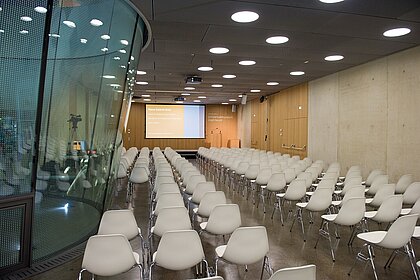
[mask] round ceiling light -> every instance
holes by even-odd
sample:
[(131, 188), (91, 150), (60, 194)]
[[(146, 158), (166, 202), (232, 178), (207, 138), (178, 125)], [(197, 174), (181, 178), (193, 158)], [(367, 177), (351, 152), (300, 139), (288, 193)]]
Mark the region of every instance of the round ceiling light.
[(241, 11), (233, 14), (232, 13), (231, 19), (236, 22), (241, 23), (248, 23), (256, 21), (259, 17), (260, 16), (256, 13), (251, 11)]
[(230, 103), (224, 102), (220, 104), (224, 105), (228, 105)]
[(129, 43), (127, 40), (120, 40), (120, 43), (123, 45), (127, 46)]
[(137, 72), (137, 75), (143, 75), (147, 74), (145, 71), (137, 70), (136, 74)]
[(329, 61), (338, 61), (343, 59), (345, 57), (341, 55), (331, 55), (326, 57), (325, 56), (324, 60)]
[(211, 87), (216, 88), (221, 88), (224, 86), (221, 84), (212, 84)]
[(193, 102), (198, 103), (202, 102), (200, 101), (202, 100), (193, 100)]
[(32, 20), (32, 18), (28, 16), (24, 16), (20, 17), (21, 20), (27, 22), (33, 21)]
[(207, 72), (207, 71), (211, 71), (214, 69), (212, 67), (208, 66), (203, 66), (196, 68), (200, 71)]
[(388, 30), (383, 33), (383, 36), (388, 37), (396, 37), (403, 36), (411, 32), (412, 31), (408, 28), (396, 28)]
[(98, 19), (92, 19), (90, 22), (91, 25), (97, 27), (102, 26), (103, 24), (103, 22)]
[(63, 25), (64, 23), (67, 27), (72, 28), (76, 28), (76, 24), (75, 23), (71, 21), (65, 20), (64, 22), (63, 20)]
[(113, 79), (116, 77), (113, 75), (103, 75), (103, 78), (108, 79)]
[(258, 93), (262, 91), (258, 89), (257, 89), (251, 89), (250, 92), (253, 93)]
[(242, 98), (244, 96), (241, 94), (237, 96), (240, 98)]
[(87, 39), (83, 38), (81, 38), (80, 41), (81, 43), (86, 44), (87, 43)]
[(179, 104), (183, 104), (183, 101), (175, 101), (175, 103)]
[(195, 90), (195, 88), (193, 87), (186, 87), (183, 89), (188, 90)]
[(151, 96), (148, 94), (142, 94), (141, 97), (144, 97), (147, 98)]
[(103, 34), (105, 35), (101, 35), (101, 39), (105, 40), (109, 40), (111, 37), (107, 34)]
[(183, 93), (180, 95), (185, 96), (189, 96), (191, 94), (189, 93)]
[(244, 61), (239, 61), (239, 64), (245, 66), (255, 65), (256, 63), (255, 61), (251, 60), (242, 60)]
[(136, 84), (141, 85), (148, 85), (148, 82), (144, 81), (136, 81)]
[(236, 75), (230, 74), (226, 74), (222, 76), (223, 78), (227, 79), (231, 79), (236, 78)]
[(34, 8), (35, 11), (39, 13), (44, 14), (48, 11), (47, 10), (46, 8), (41, 6), (36, 6), (38, 7)]
[(126, 52), (126, 50), (122, 49), (120, 49), (119, 52), (125, 54)]
[(229, 49), (224, 47), (215, 47), (210, 49), (209, 48), (209, 52), (213, 53), (214, 54), (225, 54), (229, 52)]
[(144, 101), (149, 102), (152, 100), (150, 99), (147, 98), (143, 99)]
[(285, 43), (289, 41), (289, 38), (285, 36), (273, 36), (266, 39), (267, 44), (268, 43), (271, 44), (281, 44)]
[(294, 71), (290, 72), (290, 75), (295, 76), (300, 76), (305, 74), (305, 72), (303, 71)]
[(18, 32), (21, 34), (27, 34), (30, 32), (26, 30), (22, 30)]
[(238, 100), (234, 99), (229, 99), (230, 102), (236, 102)]
[(267, 82), (267, 85), (271, 86), (275, 86), (280, 84), (277, 82)]
[(198, 96), (199, 99), (206, 99), (206, 96)]
[(345, 0), (320, 0), (318, 1), (325, 3), (330, 4), (342, 2)]
[(107, 52), (108, 50), (108, 48), (104, 47), (105, 48), (101, 48), (102, 53), (103, 52)]

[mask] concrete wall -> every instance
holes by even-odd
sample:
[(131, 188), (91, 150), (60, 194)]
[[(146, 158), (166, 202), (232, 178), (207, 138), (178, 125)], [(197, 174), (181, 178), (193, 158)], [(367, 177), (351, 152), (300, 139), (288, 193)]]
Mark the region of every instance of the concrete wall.
[(238, 137), (241, 141), (241, 147), (244, 148), (250, 148), (251, 146), (251, 104), (249, 103), (245, 105), (240, 105), (237, 110), (238, 114), (238, 121), (237, 123), (238, 127), (237, 129), (238, 133)]
[(395, 182), (402, 174), (413, 173), (418, 181), (420, 178), (420, 47), (417, 47), (313, 81), (309, 83), (309, 156), (314, 159), (322, 159), (328, 162), (337, 161), (342, 164), (342, 171), (346, 172), (349, 166), (357, 164), (363, 167), (364, 177), (373, 169), (380, 168), (385, 170), (390, 176), (391, 181)]

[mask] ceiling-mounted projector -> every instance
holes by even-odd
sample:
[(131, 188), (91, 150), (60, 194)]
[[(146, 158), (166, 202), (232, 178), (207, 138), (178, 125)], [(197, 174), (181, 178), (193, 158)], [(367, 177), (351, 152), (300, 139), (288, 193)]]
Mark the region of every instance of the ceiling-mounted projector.
[(180, 97), (176, 97), (175, 96), (174, 101), (185, 101), (186, 99), (186, 98), (181, 96)]
[(202, 80), (202, 78), (197, 76), (188, 76), (186, 79), (186, 84), (201, 84)]

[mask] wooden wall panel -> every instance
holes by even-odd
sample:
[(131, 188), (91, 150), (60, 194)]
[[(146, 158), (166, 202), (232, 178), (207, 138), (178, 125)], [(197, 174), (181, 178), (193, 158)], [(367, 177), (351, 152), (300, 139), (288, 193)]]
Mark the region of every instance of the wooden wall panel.
[(220, 105), (206, 105), (206, 139), (145, 139), (145, 104), (139, 103), (132, 103), (126, 132), (123, 135), (124, 146), (127, 148), (135, 146), (139, 148), (147, 146), (148, 148), (159, 147), (162, 149), (166, 147), (172, 147), (173, 149), (184, 150), (195, 150), (210, 143), (215, 144), (215, 134), (221, 133), (221, 146), (226, 147), (229, 139), (237, 139), (237, 116), (236, 112), (232, 112), (230, 106)]

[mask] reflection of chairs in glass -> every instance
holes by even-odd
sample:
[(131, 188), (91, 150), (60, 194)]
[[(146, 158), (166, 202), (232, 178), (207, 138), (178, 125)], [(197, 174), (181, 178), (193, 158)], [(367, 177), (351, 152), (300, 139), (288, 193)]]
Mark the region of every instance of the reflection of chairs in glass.
[[(356, 256), (356, 260), (370, 261), (374, 274), (376, 280), (378, 278), (374, 262), (374, 257), (373, 246), (389, 249), (397, 250), (403, 247), (408, 256), (416, 278), (419, 279), (418, 272), (415, 262), (415, 258), (414, 251), (411, 245), (411, 238), (414, 232), (415, 226), (419, 215), (415, 214), (413, 215), (409, 215), (398, 218), (391, 226), (388, 231), (376, 231), (361, 233), (357, 235), (358, 238), (365, 242), (364, 246), (360, 252)], [(368, 256), (362, 253), (363, 248), (367, 248)], [(385, 265), (385, 267), (392, 261), (393, 255), (391, 257)], [(354, 264), (348, 274), (350, 274), (354, 266)]]
[(197, 232), (193, 230), (181, 230), (177, 231), (168, 231), (164, 233), (159, 243), (157, 250), (153, 255), (151, 264), (149, 268), (149, 279), (152, 280), (152, 270), (155, 265), (166, 269), (179, 271), (180, 270), (184, 270), (195, 266), (201, 263), (205, 264), (205, 273), (208, 277), (208, 265), (206, 260), (200, 239)]
[(92, 280), (94, 275), (99, 276), (115, 276), (130, 270), (132, 268), (139, 267), (140, 271), (140, 278), (143, 279), (143, 268), (140, 262), (139, 255), (133, 251), (126, 237), (121, 234), (113, 234), (111, 235), (98, 235), (90, 237), (87, 243), (82, 263), (82, 268), (77, 279), (81, 280), (83, 272), (88, 270), (92, 275)]
[(253, 264), (263, 259), (263, 264), (261, 274), (261, 280), (263, 275), (264, 269), (267, 269), (271, 276), (272, 271), (267, 254), (268, 254), (269, 250), (268, 238), (265, 226), (255, 226), (253, 227), (247, 227), (237, 228), (232, 234), (227, 244), (216, 247), (215, 271), (217, 276), (218, 270), (218, 263), (220, 259), (236, 265), (244, 265), (247, 272), (247, 265)]
[(316, 280), (316, 266), (314, 265), (304, 265), (306, 266), (294, 267), (286, 268), (278, 270), (268, 279), (270, 280)]

